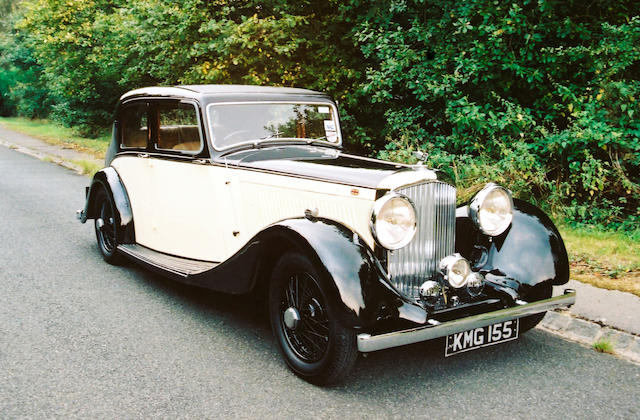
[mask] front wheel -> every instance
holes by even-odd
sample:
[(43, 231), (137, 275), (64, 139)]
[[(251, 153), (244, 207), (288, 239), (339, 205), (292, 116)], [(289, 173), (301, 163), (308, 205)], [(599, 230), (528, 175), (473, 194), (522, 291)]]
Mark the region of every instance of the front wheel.
[(121, 261), (117, 249), (117, 227), (115, 217), (115, 207), (110, 197), (104, 189), (100, 189), (97, 194), (96, 199), (96, 208), (97, 210), (94, 225), (96, 236), (97, 244), (103, 258), (107, 262), (111, 264), (117, 264)]
[(318, 272), (308, 258), (300, 253), (290, 252), (281, 257), (273, 271), (269, 289), (269, 312), (272, 330), (279, 348), (289, 368), (297, 375), (309, 382), (320, 385), (328, 385), (339, 381), (347, 375), (355, 363), (357, 356), (356, 334), (354, 330), (342, 326), (335, 317), (335, 312), (327, 296), (327, 291)]

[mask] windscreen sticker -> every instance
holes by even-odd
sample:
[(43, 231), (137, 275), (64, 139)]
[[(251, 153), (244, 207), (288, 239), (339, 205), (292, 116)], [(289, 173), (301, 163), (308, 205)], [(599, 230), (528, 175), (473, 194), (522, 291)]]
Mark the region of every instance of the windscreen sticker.
[(326, 106), (319, 106), (317, 109), (319, 114), (329, 114), (330, 112), (330, 108)]
[(325, 135), (327, 140), (331, 142), (337, 142), (338, 137), (337, 136), (337, 131), (335, 123), (333, 120), (324, 120)]

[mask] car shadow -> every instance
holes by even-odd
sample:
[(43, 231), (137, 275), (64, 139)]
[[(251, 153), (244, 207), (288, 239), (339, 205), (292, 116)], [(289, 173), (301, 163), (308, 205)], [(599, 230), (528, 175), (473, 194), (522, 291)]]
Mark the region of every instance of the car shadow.
[(247, 324), (248, 327), (269, 330), (269, 326), (266, 300), (254, 294), (234, 295), (217, 292), (207, 289), (182, 283), (169, 279), (144, 268), (127, 259), (122, 265), (133, 274), (133, 277), (140, 281), (147, 287), (151, 287), (157, 292), (162, 293), (171, 299), (178, 299), (183, 304), (184, 308), (192, 311), (196, 314), (211, 314), (222, 315), (226, 319), (235, 319), (238, 324)]

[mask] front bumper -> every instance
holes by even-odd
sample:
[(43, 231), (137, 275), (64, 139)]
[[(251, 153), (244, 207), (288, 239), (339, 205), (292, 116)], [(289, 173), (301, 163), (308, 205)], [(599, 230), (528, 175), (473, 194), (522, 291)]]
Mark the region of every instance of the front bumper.
[(570, 306), (574, 304), (576, 299), (576, 293), (571, 289), (566, 289), (563, 295), (530, 303), (519, 301), (517, 306), (441, 323), (435, 320), (427, 320), (427, 325), (412, 329), (376, 335), (372, 335), (364, 333), (358, 335), (357, 340), (358, 351), (365, 353), (434, 339), (456, 333), (483, 327), (497, 323), (543, 312), (557, 308)]

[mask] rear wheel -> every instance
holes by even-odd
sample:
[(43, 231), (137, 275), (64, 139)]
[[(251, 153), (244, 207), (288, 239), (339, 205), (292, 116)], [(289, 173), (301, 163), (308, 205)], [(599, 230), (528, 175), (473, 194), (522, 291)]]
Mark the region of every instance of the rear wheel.
[[(526, 295), (526, 301), (531, 302), (551, 298), (553, 293), (552, 286), (548, 284), (536, 286)], [(547, 312), (540, 313), (521, 318), (520, 321), (520, 332), (523, 333), (532, 329), (541, 322)]]
[(289, 368), (296, 374), (309, 382), (321, 385), (325, 385), (337, 382), (344, 378), (352, 368), (357, 357), (356, 335), (354, 330), (342, 326), (335, 317), (335, 313), (327, 297), (327, 291), (316, 269), (306, 256), (299, 253), (291, 252), (282, 256), (274, 269), (269, 288), (269, 310), (271, 325), (278, 346)]
[(96, 199), (96, 215), (94, 225), (98, 247), (105, 261), (111, 264), (117, 264), (121, 261), (117, 249), (117, 227), (115, 217), (115, 207), (110, 197), (104, 189), (100, 189), (97, 194)]

